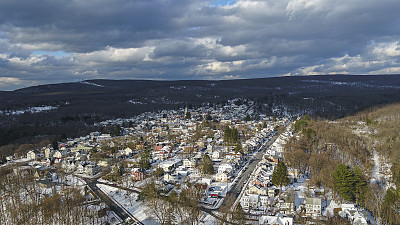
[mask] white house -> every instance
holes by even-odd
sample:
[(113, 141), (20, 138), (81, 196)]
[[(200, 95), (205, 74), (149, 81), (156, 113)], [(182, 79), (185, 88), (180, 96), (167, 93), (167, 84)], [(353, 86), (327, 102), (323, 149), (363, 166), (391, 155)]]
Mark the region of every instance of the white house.
[(227, 174), (224, 172), (220, 173), (217, 173), (215, 176), (216, 181), (219, 182), (227, 182), (229, 178)]
[(166, 161), (162, 162), (157, 166), (163, 169), (167, 172), (174, 169), (175, 168), (176, 168), (181, 165), (182, 165), (182, 160), (175, 160), (171, 161)]
[(218, 151), (214, 151), (212, 154), (212, 159), (216, 159), (215, 160), (220, 158), (220, 152)]
[(321, 215), (322, 209), (322, 199), (320, 198), (306, 198), (306, 214), (307, 216), (311, 216), (316, 217)]
[(259, 224), (262, 225), (293, 225), (293, 218), (287, 217), (283, 217), (282, 215), (278, 214), (279, 215), (271, 216), (264, 216), (264, 215), (259, 218)]
[(186, 168), (194, 168), (196, 164), (195, 160), (191, 159), (184, 159), (183, 162), (183, 166)]
[(32, 160), (36, 160), (38, 158), (42, 157), (43, 155), (39, 152), (36, 150), (32, 150), (34, 151), (29, 151), (27, 154), (27, 159)]
[(278, 205), (279, 209), (282, 214), (288, 215), (294, 212), (295, 210), (294, 198), (291, 198), (287, 196), (282, 196), (279, 200)]
[(124, 149), (124, 153), (125, 155), (130, 156), (133, 154), (133, 150), (130, 148), (128, 147)]
[(245, 196), (244, 194), (240, 200), (240, 203), (243, 209), (246, 210), (252, 209), (257, 210), (266, 210), (268, 207), (269, 202), (269, 198), (270, 197), (261, 195), (253, 194), (246, 194)]
[(53, 155), (53, 157), (58, 158), (62, 158), (63, 156), (62, 152), (58, 150), (56, 150)]
[(231, 164), (227, 163), (222, 163), (224, 164), (220, 164), (218, 167), (218, 173), (227, 173), (229, 176), (232, 175), (233, 171), (233, 167), (234, 168)]
[(49, 158), (53, 157), (53, 153), (54, 151), (53, 150), (49, 148), (45, 148), (45, 152), (44, 150), (45, 154), (46, 159), (47, 158)]

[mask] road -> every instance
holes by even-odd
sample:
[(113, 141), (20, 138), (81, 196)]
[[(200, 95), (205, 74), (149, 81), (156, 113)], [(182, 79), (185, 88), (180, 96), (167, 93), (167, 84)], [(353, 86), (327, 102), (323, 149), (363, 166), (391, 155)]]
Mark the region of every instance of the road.
[[(269, 140), (271, 141), (266, 142), (261, 146), (259, 150), (253, 157), (253, 162), (249, 163), (248, 167), (240, 176), (237, 182), (233, 185), (231, 189), (228, 193), (232, 194), (235, 199), (238, 197), (244, 185), (257, 165), (261, 160), (264, 154), (265, 154), (265, 150), (268, 149), (271, 144), (277, 139), (278, 135), (274, 133), (274, 136)], [(225, 204), (225, 203), (226, 202), (222, 203)]]
[(108, 206), (110, 210), (114, 211), (121, 219), (125, 221), (127, 218), (131, 218), (130, 217), (120, 206), (113, 202), (109, 196), (108, 196), (101, 190), (96, 186), (97, 180), (95, 180), (87, 179), (86, 182), (89, 187), (96, 195), (98, 197)]

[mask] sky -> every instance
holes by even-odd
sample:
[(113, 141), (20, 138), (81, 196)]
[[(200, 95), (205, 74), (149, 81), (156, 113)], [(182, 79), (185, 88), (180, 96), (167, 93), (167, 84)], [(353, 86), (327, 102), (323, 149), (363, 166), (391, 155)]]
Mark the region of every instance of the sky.
[(92, 79), (134, 79), (179, 80), (199, 79), (212, 80), (254, 78), (284, 76), (331, 74), (400, 74), (400, 0), (392, 0), (209, 0), (1, 0), (0, 5), (0, 90), (12, 90), (34, 85), (64, 82), (76, 82)]

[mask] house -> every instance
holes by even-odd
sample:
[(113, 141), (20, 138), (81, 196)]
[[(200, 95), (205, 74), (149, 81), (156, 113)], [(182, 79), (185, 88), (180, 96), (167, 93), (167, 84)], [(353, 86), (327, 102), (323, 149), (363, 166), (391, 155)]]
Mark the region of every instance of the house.
[(176, 182), (180, 179), (179, 176), (170, 174), (171, 173), (165, 173), (163, 177), (163, 180), (168, 183), (174, 183)]
[(255, 185), (264, 187), (268, 187), (269, 181), (270, 183), (270, 178), (269, 176), (265, 176), (265, 177), (261, 175), (258, 175), (257, 178), (252, 181), (252, 184)]
[(278, 163), (278, 162), (282, 160), (281, 159), (278, 155), (274, 155), (269, 158), (271, 158), (273, 162)]
[(62, 151), (56, 150), (53, 155), (53, 157), (58, 158), (62, 158), (63, 157), (63, 153), (61, 152)]
[(248, 194), (254, 194), (263, 195), (267, 196), (268, 194), (268, 189), (262, 186), (255, 185), (251, 185), (251, 187), (250, 187), (248, 192), (250, 193)]
[(183, 162), (183, 166), (186, 168), (194, 168), (196, 164), (195, 160), (193, 159), (184, 159)]
[(82, 162), (78, 164), (77, 168), (77, 172), (83, 174), (87, 175), (88, 176), (94, 176), (97, 172), (99, 170), (99, 166), (97, 165), (93, 162), (87, 161), (89, 162)]
[(44, 155), (40, 153), (40, 152), (36, 150), (32, 150), (28, 152), (27, 155), (27, 159), (31, 160), (35, 160), (43, 156)]
[(44, 153), (45, 151), (45, 158), (49, 158), (53, 157), (54, 150), (53, 152), (53, 150), (49, 148), (45, 148)]
[(262, 225), (293, 225), (293, 218), (288, 217), (284, 217), (280, 214), (273, 216), (266, 216), (264, 215), (259, 218), (259, 224)]
[(268, 196), (270, 197), (274, 197), (279, 193), (279, 189), (273, 188), (269, 188), (268, 191)]
[(124, 156), (128, 156), (126, 157), (134, 155), (133, 154), (133, 150), (130, 148), (128, 147), (122, 150), (119, 150), (117, 156), (123, 157)]
[(166, 161), (162, 162), (157, 166), (159, 167), (163, 169), (165, 170), (163, 171), (167, 171), (167, 172), (172, 170), (176, 168), (181, 165), (182, 165), (182, 160), (174, 160), (172, 161)]
[(279, 200), (278, 205), (280, 212), (281, 213), (287, 215), (288, 215), (294, 212), (295, 210), (294, 198), (291, 198), (287, 196), (282, 196)]
[(316, 217), (321, 215), (322, 209), (322, 199), (320, 198), (306, 198), (306, 215), (309, 216)]
[(255, 194), (246, 194), (240, 199), (240, 203), (243, 209), (246, 210), (252, 209), (253, 210), (265, 210), (268, 208), (269, 202), (269, 197)]
[(99, 168), (99, 166), (95, 164), (90, 164), (86, 166), (85, 170), (85, 174), (88, 176), (94, 176), (97, 172)]
[(356, 208), (354, 204), (341, 204), (341, 207), (342, 211), (338, 214), (342, 217), (347, 217), (352, 223), (353, 224), (361, 225), (368, 224), (366, 219), (364, 215), (360, 212), (358, 208)]
[(99, 160), (97, 164), (102, 167), (108, 167), (110, 165), (111, 159), (112, 158), (104, 158), (100, 160), (100, 162)]
[(132, 156), (133, 154), (133, 150), (130, 148), (128, 147), (124, 149), (124, 154), (127, 156)]
[(214, 145), (210, 144), (208, 144), (207, 147), (207, 152), (212, 153), (214, 149)]
[(228, 182), (229, 178), (230, 177), (226, 174), (228, 173), (223, 172), (221, 173), (217, 173), (215, 176), (216, 181), (219, 182)]
[(221, 157), (221, 153), (218, 151), (214, 151), (212, 154), (212, 159), (216, 160), (220, 158)]
[(54, 173), (47, 168), (49, 167), (44, 166), (42, 167), (36, 168), (36, 171), (34, 173), (34, 177), (36, 180), (43, 179), (50, 179), (51, 181), (53, 174)]
[(228, 163), (222, 163), (224, 164), (220, 164), (218, 167), (218, 173), (227, 173), (230, 177), (233, 173), (234, 167), (233, 168), (232, 164)]
[(144, 179), (144, 174), (145, 170), (142, 168), (133, 168), (131, 172), (132, 179), (136, 181), (139, 181)]
[(76, 161), (76, 160), (72, 158), (70, 158), (63, 160), (61, 163), (61, 167), (66, 170), (68, 171), (72, 171), (76, 169), (77, 166)]

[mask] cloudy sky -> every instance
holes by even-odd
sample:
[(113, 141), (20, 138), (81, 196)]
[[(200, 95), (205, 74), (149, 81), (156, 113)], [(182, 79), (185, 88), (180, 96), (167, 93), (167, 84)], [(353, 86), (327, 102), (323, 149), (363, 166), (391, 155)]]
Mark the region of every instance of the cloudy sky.
[(252, 0), (50, 0), (0, 0), (0, 90), (12, 90), (23, 87), (48, 83), (69, 82), (100, 78), (113, 79), (156, 79), (161, 80), (206, 79), (210, 80), (221, 79), (249, 78), (291, 75), (307, 75), (345, 73), (354, 74), (400, 74), (400, 0)]

